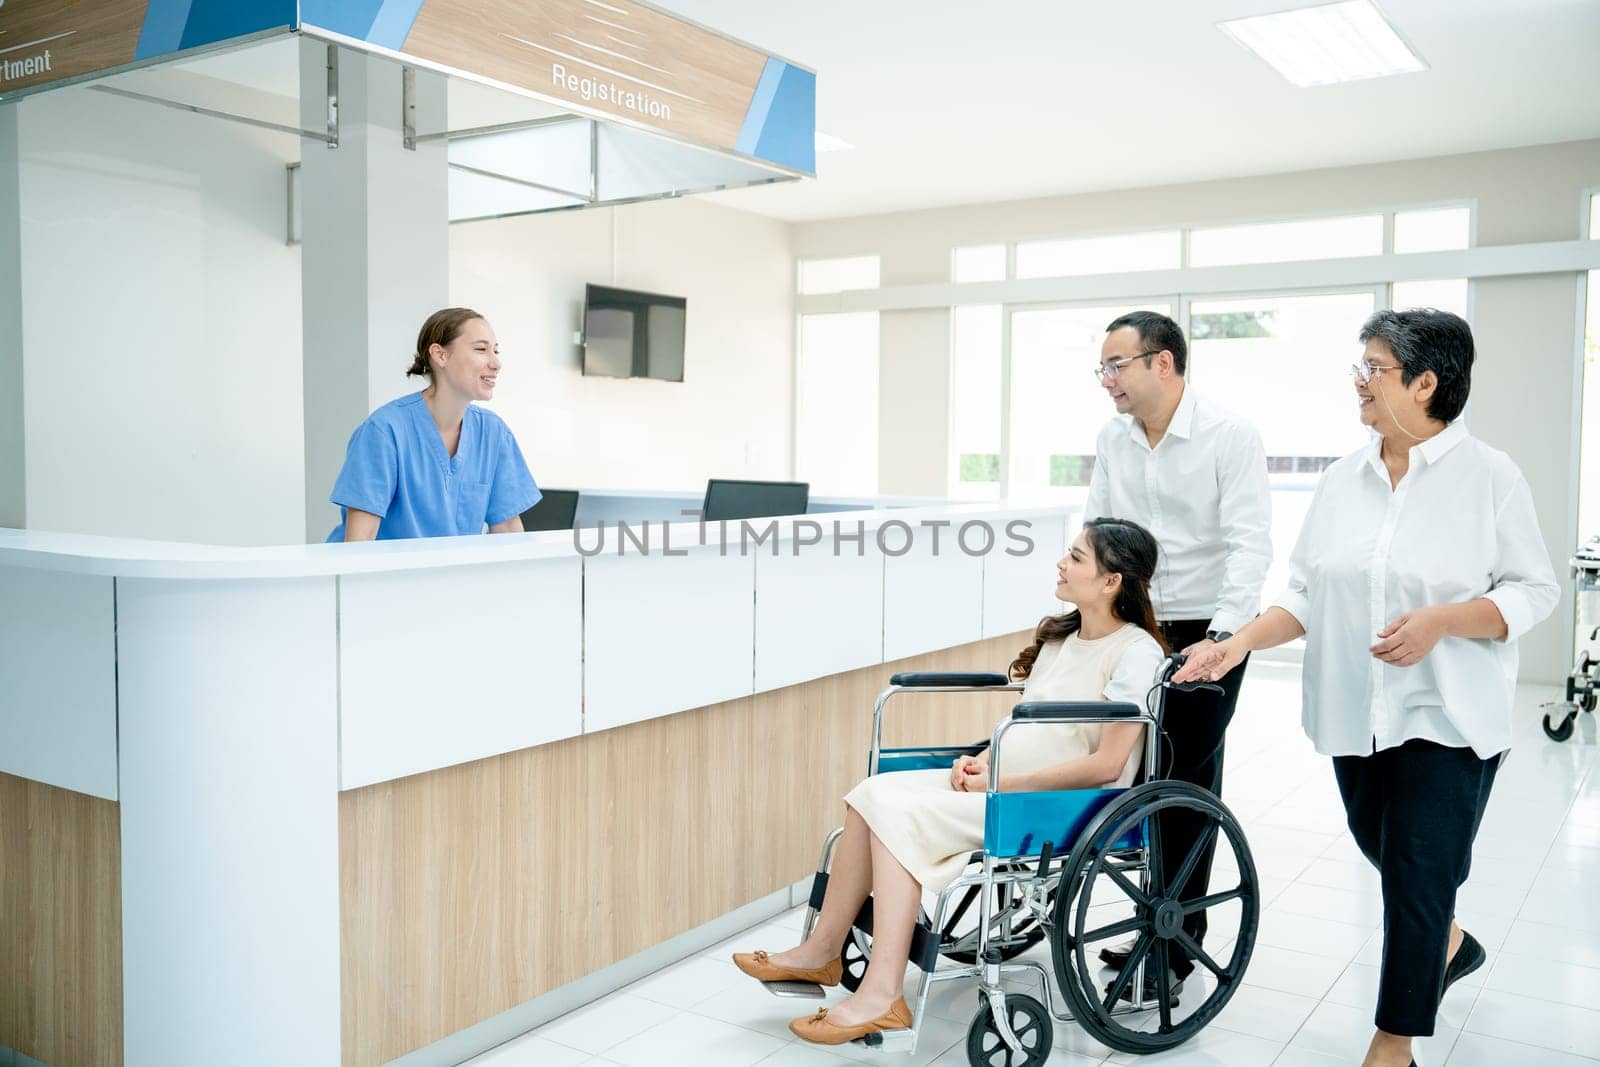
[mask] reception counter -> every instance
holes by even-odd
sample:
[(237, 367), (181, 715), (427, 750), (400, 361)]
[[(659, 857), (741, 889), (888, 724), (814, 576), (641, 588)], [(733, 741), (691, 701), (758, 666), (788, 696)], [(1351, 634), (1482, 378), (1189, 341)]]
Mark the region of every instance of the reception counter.
[[(52, 1066), (456, 1063), (619, 981), (723, 937), (730, 915), (752, 922), (787, 905), (864, 765), (872, 699), (895, 669), (1004, 668), (1053, 601), (1053, 567), (1067, 541), (1068, 508), (1003, 503), (836, 512), (743, 524), (607, 523), (573, 532), (251, 550), (0, 530), (0, 1043)], [(985, 734), (1005, 702), (933, 697), (890, 726), (902, 738), (966, 741)]]

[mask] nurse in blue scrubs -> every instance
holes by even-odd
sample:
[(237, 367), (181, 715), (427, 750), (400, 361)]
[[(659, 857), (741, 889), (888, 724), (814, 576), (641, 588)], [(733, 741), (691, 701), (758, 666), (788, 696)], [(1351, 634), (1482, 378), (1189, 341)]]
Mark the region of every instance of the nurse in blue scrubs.
[(447, 308), (430, 315), (419, 334), (414, 361), (406, 376), (427, 376), (428, 387), (378, 408), (354, 432), (330, 500), (341, 507), (342, 520), (329, 537), (329, 542), (449, 536), (522, 531), (520, 515), (541, 497), (510, 428), (495, 414), (472, 403), (491, 399), (501, 366), (497, 339), (487, 320), (469, 308)]

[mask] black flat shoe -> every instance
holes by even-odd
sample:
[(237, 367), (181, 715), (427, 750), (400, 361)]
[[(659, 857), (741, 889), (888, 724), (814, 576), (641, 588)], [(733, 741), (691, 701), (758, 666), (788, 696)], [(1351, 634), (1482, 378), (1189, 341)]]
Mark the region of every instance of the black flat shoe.
[[(1154, 1006), (1159, 1000), (1159, 990), (1155, 975), (1147, 973), (1144, 982), (1144, 998), (1147, 1004)], [(1178, 1006), (1184, 980), (1169, 970), (1169, 1005), (1173, 1007)], [(1132, 1001), (1133, 997), (1132, 982), (1121, 993), (1120, 1000)], [(1106, 983), (1104, 991), (1108, 996), (1116, 981)]]
[(1117, 971), (1121, 971), (1126, 965), (1131, 955), (1133, 944), (1130, 942), (1122, 946), (1104, 948), (1099, 951), (1099, 958), (1102, 963)]
[(1480, 943), (1469, 933), (1463, 931), (1463, 939), (1456, 953), (1447, 966), (1444, 976), (1441, 997), (1456, 981), (1480, 968), (1486, 961), (1486, 952)]

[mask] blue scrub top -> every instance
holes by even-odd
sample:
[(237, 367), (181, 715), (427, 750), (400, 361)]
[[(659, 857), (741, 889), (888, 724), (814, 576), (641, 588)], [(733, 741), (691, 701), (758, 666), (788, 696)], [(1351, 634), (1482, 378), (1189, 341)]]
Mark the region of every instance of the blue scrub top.
[(343, 542), (348, 507), (380, 516), (378, 540), (477, 534), (530, 508), (541, 496), (511, 431), (496, 414), (470, 404), (465, 413), (456, 455), (451, 458), (420, 391), (388, 403), (369, 416), (352, 434), (344, 466), (331, 493), (331, 501), (341, 507), (341, 521), (328, 538), (328, 542)]

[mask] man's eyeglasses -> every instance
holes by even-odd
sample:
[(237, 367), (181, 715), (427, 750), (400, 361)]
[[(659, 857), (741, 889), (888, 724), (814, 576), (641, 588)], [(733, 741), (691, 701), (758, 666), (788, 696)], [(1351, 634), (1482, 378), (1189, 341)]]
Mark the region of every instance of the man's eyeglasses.
[(1367, 360), (1361, 360), (1351, 366), (1352, 376), (1357, 383), (1367, 385), (1378, 375), (1385, 371), (1402, 369), (1397, 365), (1385, 365), (1375, 364)]
[(1148, 359), (1158, 354), (1162, 350), (1155, 350), (1098, 364), (1093, 372), (1096, 382), (1114, 380), (1119, 377), (1122, 368), (1128, 364), (1141, 359)]

